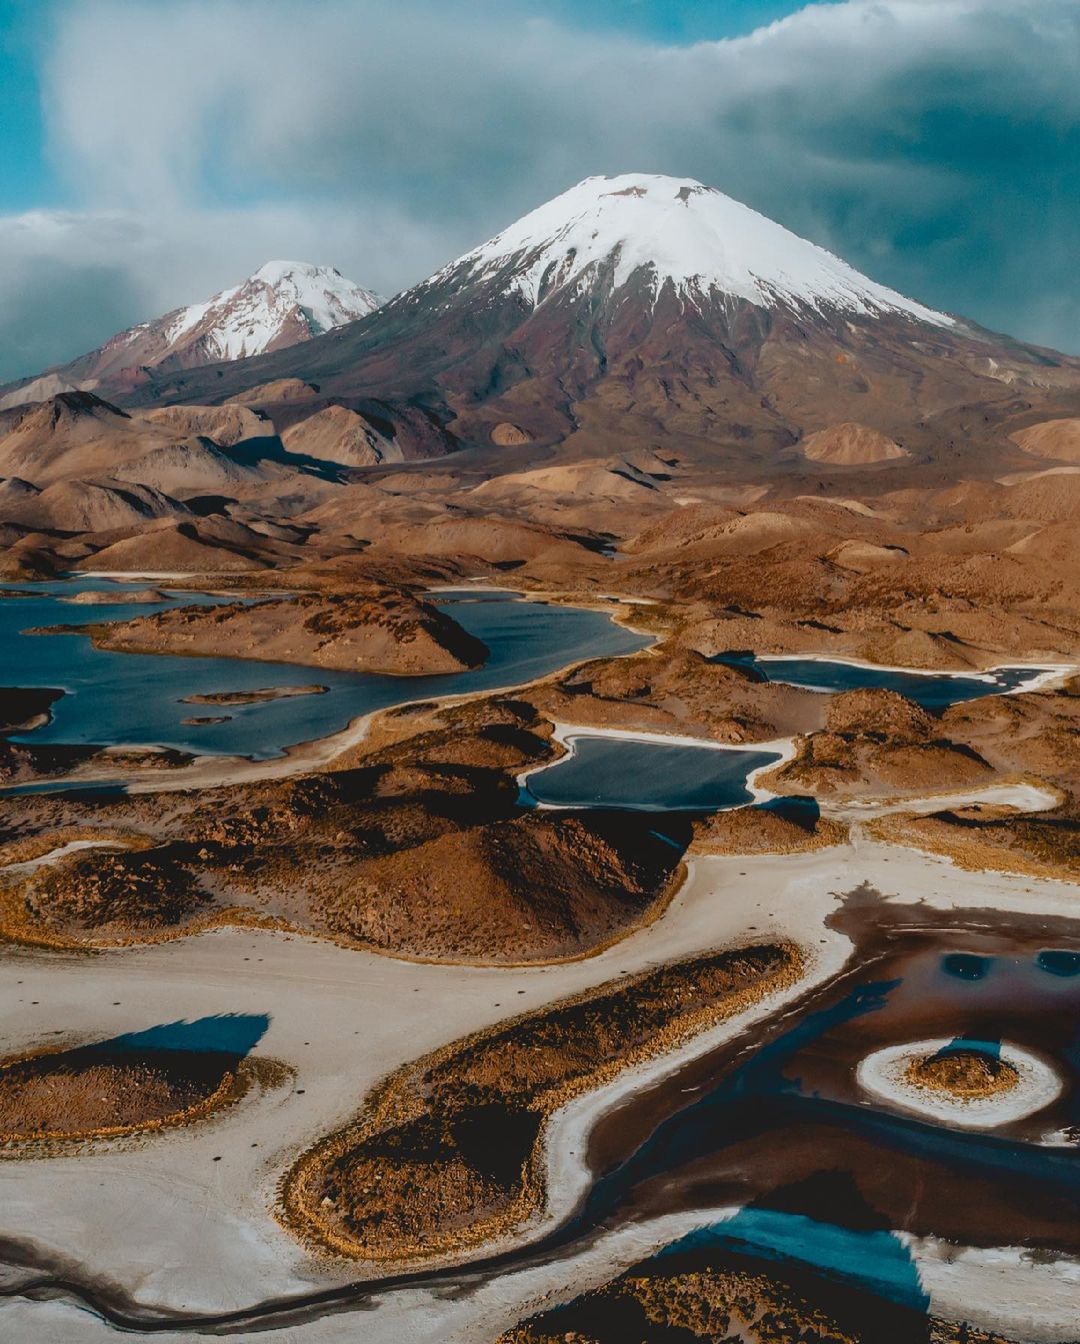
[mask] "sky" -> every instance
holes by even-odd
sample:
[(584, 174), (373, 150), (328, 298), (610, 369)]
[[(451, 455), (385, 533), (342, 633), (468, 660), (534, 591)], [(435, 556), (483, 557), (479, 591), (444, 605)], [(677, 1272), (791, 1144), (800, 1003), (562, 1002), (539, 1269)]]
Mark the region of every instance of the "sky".
[(722, 189), (906, 294), (1024, 340), (1080, 352), (1080, 0), (626, 0), (0, 0), (0, 381), (37, 372), (97, 345), (116, 331), (237, 282), (272, 257), (327, 263), (385, 295), (408, 286), (587, 175), (640, 171), (693, 177)]

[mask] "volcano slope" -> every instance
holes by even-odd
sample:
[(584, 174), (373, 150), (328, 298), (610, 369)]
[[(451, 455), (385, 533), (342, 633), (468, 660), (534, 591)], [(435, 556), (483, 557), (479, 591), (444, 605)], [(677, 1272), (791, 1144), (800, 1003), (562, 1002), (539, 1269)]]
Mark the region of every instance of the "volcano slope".
[[(154, 548), (139, 538), (186, 528), (179, 569), (249, 568), (301, 566), (314, 558), (362, 551), (371, 564), (420, 578), (512, 570), (556, 587), (607, 582), (602, 559), (655, 526), (683, 530), (686, 511), (711, 505), (732, 510), (712, 552), (734, 558), (806, 541), (824, 517), (807, 517), (803, 500), (858, 505), (828, 527), (836, 541), (820, 553), (830, 572), (866, 574), (915, 556), (903, 534), (939, 531), (932, 557), (1008, 552), (1023, 561), (1068, 560), (1067, 507), (1054, 504), (1055, 491), (1074, 497), (1068, 427), (1080, 411), (1080, 361), (1013, 341), (904, 297), (719, 192), (687, 179), (631, 174), (581, 182), (373, 313), (287, 349), (200, 368), (148, 374), (111, 405), (83, 391), (1, 414), (0, 459), (9, 498), (8, 566), (150, 568)], [(710, 598), (709, 573), (696, 568), (702, 597)]]
[[(914, 302), (860, 275), (841, 261), (720, 193), (688, 179), (632, 174), (587, 180), (528, 215), (370, 316), (294, 350), (177, 379), (171, 399), (198, 402), (284, 379), (315, 381), (322, 396), (419, 398), (461, 442), (509, 448), (560, 441), (640, 447), (694, 440), (700, 451), (722, 459), (738, 447), (742, 458), (773, 454), (830, 425), (869, 422), (874, 430), (901, 440), (890, 453), (919, 452), (935, 435), (915, 431), (923, 416), (984, 401), (1015, 401), (1027, 392), (1075, 392), (1080, 366), (1064, 357), (1022, 346)], [(139, 393), (143, 401), (162, 396), (152, 380)]]

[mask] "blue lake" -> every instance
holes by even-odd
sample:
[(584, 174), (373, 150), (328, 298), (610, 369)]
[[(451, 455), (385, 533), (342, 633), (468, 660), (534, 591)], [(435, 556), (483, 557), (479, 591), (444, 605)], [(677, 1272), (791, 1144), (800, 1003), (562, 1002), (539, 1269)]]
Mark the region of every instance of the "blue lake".
[[(262, 760), (281, 755), (286, 747), (335, 733), (363, 714), (412, 701), (521, 685), (587, 658), (629, 653), (646, 646), (651, 640), (618, 625), (602, 612), (518, 600), (514, 594), (456, 592), (440, 594), (437, 600), (465, 629), (485, 642), (491, 653), (483, 668), (439, 676), (395, 677), (233, 659), (116, 653), (95, 649), (88, 638), (75, 634), (30, 636), (22, 632), (33, 627), (130, 619), (172, 606), (235, 600), (182, 593), (156, 604), (120, 604), (79, 608), (61, 599), (78, 591), (146, 588), (146, 583), (121, 585), (90, 581), (61, 581), (17, 586), (29, 596), (0, 599), (0, 685), (62, 688), (67, 694), (52, 706), (52, 723), (14, 739), (26, 742), (170, 747), (200, 754), (238, 754)], [(325, 685), (329, 692), (241, 706), (200, 706), (180, 703), (183, 696), (248, 691), (305, 684)], [(228, 722), (212, 725), (184, 725), (185, 717), (231, 715)]]
[(1033, 677), (1040, 669), (1031, 667), (1002, 667), (979, 675), (918, 673), (838, 661), (800, 657), (756, 657), (751, 654), (718, 655), (714, 661), (754, 669), (764, 680), (826, 693), (837, 693), (859, 689), (892, 689), (934, 713), (954, 704), (1011, 691)]
[(747, 784), (748, 775), (781, 759), (776, 753), (754, 750), (719, 750), (709, 747), (657, 744), (629, 739), (582, 736), (573, 740), (574, 754), (528, 777), (525, 792), (538, 802), (565, 807), (608, 807), (647, 811), (709, 811), (740, 806), (753, 800)]

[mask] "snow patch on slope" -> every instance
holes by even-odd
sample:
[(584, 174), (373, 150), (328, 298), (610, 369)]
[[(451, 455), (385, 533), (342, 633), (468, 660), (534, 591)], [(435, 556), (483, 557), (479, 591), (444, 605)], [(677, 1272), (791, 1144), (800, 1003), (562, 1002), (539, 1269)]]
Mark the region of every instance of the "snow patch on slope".
[(634, 276), (646, 272), (655, 297), (668, 282), (690, 302), (715, 292), (764, 307), (789, 306), (841, 310), (863, 315), (895, 313), (938, 326), (953, 326), (955, 321), (865, 277), (837, 257), (729, 197), (694, 180), (642, 174), (590, 178), (519, 220), (505, 231), (441, 271), (436, 281), (466, 271), (476, 280), (510, 273), (505, 287), (535, 307), (555, 291), (586, 283), (602, 268), (612, 267), (614, 289), (620, 289)]

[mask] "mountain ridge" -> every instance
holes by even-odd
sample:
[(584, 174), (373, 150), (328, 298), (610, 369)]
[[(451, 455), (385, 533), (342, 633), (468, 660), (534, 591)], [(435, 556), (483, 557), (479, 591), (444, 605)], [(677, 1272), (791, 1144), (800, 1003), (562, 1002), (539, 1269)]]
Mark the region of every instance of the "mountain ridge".
[(119, 332), (87, 354), (11, 385), (0, 401), (0, 410), (74, 391), (101, 391), (106, 398), (131, 391), (150, 378), (152, 369), (166, 372), (252, 357), (306, 341), (375, 310), (381, 301), (376, 295), (342, 276), (335, 268), (280, 260), (268, 262), (239, 284), (227, 288), (198, 303), (183, 306)]
[[(627, 174), (584, 180), (375, 310), (305, 342), (249, 358), (195, 368), (160, 367), (110, 396), (120, 406), (203, 405), (238, 399), (262, 407), (277, 433), (334, 405), (378, 417), (377, 433), (389, 443), (401, 434), (406, 460), (438, 457), (461, 447), (517, 454), (517, 467), (541, 449), (584, 457), (650, 450), (663, 441), (708, 468), (727, 463), (779, 469), (805, 438), (835, 426), (853, 425), (901, 444), (916, 461), (974, 464), (973, 422), (997, 456), (1014, 452), (1004, 425), (1029, 403), (1066, 415), (1080, 410), (1080, 360), (1031, 347), (928, 307), (862, 275), (832, 254), (715, 190), (687, 178)], [(289, 405), (279, 399), (281, 388), (299, 389)]]
[(426, 414), (460, 446), (492, 450), (509, 434), (512, 442), (564, 446), (585, 455), (648, 448), (663, 439), (706, 461), (770, 460), (816, 431), (838, 423), (859, 423), (932, 457), (966, 450), (959, 437), (963, 407), (985, 407), (994, 426), (1024, 398), (1042, 400), (1080, 390), (1080, 360), (1031, 347), (934, 310), (872, 281), (823, 249), (691, 179), (631, 174), (579, 183), (369, 315), (291, 350), (151, 381), (132, 395), (133, 403), (218, 401), (287, 378), (317, 384), (323, 400), (349, 403), (368, 398)]

